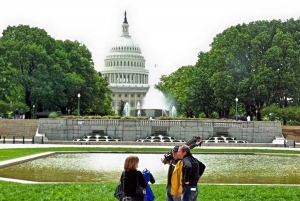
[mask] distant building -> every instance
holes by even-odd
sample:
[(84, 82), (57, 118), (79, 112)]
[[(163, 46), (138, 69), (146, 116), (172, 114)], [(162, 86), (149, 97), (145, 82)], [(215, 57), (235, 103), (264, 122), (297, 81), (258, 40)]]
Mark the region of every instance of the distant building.
[(137, 108), (138, 102), (142, 108), (142, 102), (148, 91), (150, 87), (148, 83), (149, 71), (145, 67), (145, 60), (143, 56), (140, 48), (138, 44), (134, 43), (129, 34), (129, 25), (127, 21), (126, 12), (125, 13), (124, 21), (122, 25), (122, 35), (116, 40), (114, 44), (110, 49), (109, 53), (106, 57), (105, 62), (105, 68), (101, 72), (103, 76), (107, 77), (109, 83), (109, 87), (112, 91), (112, 107), (116, 114), (122, 100), (128, 103), (131, 108)]

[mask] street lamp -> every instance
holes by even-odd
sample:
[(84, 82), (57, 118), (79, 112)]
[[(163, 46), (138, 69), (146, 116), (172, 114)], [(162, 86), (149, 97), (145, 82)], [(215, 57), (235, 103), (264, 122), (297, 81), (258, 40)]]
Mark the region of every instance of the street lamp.
[(80, 96), (81, 96), (79, 92), (78, 95), (78, 118), (79, 120), (80, 112)]
[(256, 121), (258, 121), (258, 117), (257, 116), (258, 110), (256, 110)]
[(34, 118), (34, 113), (35, 105), (31, 106), (33, 107), (32, 118)]
[(237, 108), (238, 98), (235, 98), (236, 104), (236, 122), (237, 120)]

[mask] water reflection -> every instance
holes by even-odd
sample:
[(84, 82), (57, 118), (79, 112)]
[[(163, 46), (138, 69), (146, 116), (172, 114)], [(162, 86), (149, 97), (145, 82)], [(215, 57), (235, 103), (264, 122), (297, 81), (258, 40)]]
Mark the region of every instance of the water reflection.
[[(45, 182), (103, 182), (110, 181), (117, 182), (123, 169), (123, 164), (126, 157), (133, 154), (117, 154), (95, 153), (79, 153), (75, 154), (58, 154), (13, 166), (6, 168), (0, 169), (0, 177), (4, 177), (25, 180)], [(300, 170), (296, 167), (300, 162), (300, 157), (280, 156), (252, 155), (233, 155), (199, 154), (195, 154), (207, 167), (206, 171), (201, 179), (202, 183), (233, 183), (282, 184), (300, 184)], [(168, 165), (164, 165), (160, 162), (161, 154), (136, 154), (140, 159), (139, 170), (146, 168), (150, 170), (158, 183), (165, 183)]]

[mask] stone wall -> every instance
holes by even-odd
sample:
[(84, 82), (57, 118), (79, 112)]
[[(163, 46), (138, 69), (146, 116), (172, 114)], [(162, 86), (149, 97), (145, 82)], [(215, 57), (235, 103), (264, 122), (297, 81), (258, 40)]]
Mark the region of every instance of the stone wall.
[(113, 119), (107, 120), (100, 119), (98, 120), (76, 119), (39, 119), (39, 133), (45, 134), (46, 137), (50, 140), (72, 140), (75, 138), (80, 138), (86, 135), (90, 134), (94, 131), (100, 131), (106, 135), (121, 139), (124, 141), (136, 141), (137, 139), (144, 138), (151, 135), (166, 134), (170, 136), (174, 136), (177, 139), (189, 140), (194, 136), (202, 136), (203, 139), (213, 136), (226, 136), (235, 137), (240, 140), (246, 140), (251, 143), (271, 143), (274, 138), (283, 136), (280, 122), (268, 122), (254, 121), (250, 122), (238, 121), (205, 121), (183, 120), (182, 121), (176, 120), (155, 120), (151, 121), (147, 120), (117, 120)]
[(35, 136), (39, 121), (40, 120), (34, 119), (0, 119), (0, 135), (1, 137), (10, 138), (16, 137), (17, 138), (22, 138), (23, 136), (26, 138), (31, 138), (34, 136)]

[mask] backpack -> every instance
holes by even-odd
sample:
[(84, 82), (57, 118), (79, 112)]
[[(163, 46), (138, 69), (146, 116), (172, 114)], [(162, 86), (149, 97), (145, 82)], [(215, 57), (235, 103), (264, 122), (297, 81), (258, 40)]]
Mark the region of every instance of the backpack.
[(191, 157), (192, 161), (191, 159), (192, 164), (192, 168), (194, 176), (199, 180), (200, 178), (203, 174), (205, 170), (206, 166), (200, 161), (197, 158)]
[(197, 159), (197, 160), (199, 164), (199, 177), (201, 177), (202, 176), (204, 172), (206, 167), (202, 162)]
[(144, 178), (147, 183), (146, 192), (145, 198), (144, 196), (145, 201), (153, 201), (155, 200), (155, 196), (152, 191), (148, 182), (150, 181), (150, 174), (151, 174), (149, 170), (145, 169), (142, 172)]

